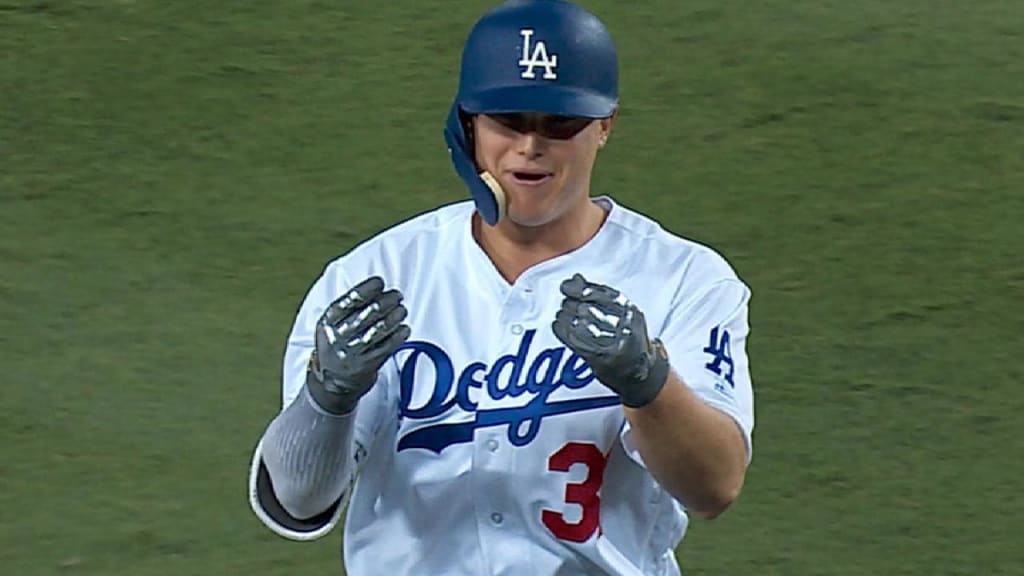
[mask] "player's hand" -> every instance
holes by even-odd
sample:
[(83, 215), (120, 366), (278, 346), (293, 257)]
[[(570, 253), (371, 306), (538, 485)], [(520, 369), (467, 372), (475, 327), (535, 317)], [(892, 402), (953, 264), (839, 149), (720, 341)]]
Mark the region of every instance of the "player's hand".
[(660, 340), (649, 340), (643, 312), (615, 289), (586, 281), (579, 273), (559, 286), (565, 298), (552, 326), (554, 333), (561, 341), (589, 364), (597, 379), (617, 393), (625, 406), (643, 407), (656, 397), (666, 382), (669, 371), (669, 360)]
[(403, 296), (397, 289), (384, 291), (384, 281), (378, 276), (366, 279), (329, 305), (318, 322), (315, 331), (315, 348), (311, 357), (307, 377), (307, 386), (314, 400), (324, 409), (335, 414), (346, 414), (352, 411), (359, 400), (375, 383), (380, 367), (410, 336), (410, 328), (403, 323), (408, 311), (401, 303)]

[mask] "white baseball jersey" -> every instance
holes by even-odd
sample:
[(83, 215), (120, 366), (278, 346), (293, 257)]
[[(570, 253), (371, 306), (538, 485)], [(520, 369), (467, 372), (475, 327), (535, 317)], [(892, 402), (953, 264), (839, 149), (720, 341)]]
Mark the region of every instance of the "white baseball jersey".
[[(286, 407), (300, 391), (314, 342), (314, 325), (330, 302), (370, 275), (378, 275), (404, 294), (412, 336), (382, 368), (378, 381), (357, 407), (355, 426), (358, 478), (350, 495), (344, 537), (346, 570), (351, 576), (456, 575), (679, 575), (674, 553), (688, 524), (685, 505), (672, 498), (649, 474), (630, 437), (630, 427), (616, 394), (595, 379), (587, 364), (558, 341), (550, 327), (563, 298), (558, 285), (578, 272), (589, 280), (619, 289), (644, 312), (651, 336), (663, 340), (674, 371), (704, 401), (734, 418), (746, 437), (749, 457), (753, 424), (753, 400), (746, 353), (748, 289), (722, 257), (706, 246), (672, 235), (644, 216), (603, 197), (595, 199), (611, 211), (598, 233), (580, 249), (532, 267), (509, 285), (471, 236), (472, 201), (445, 206), (388, 229), (329, 264), (307, 294), (288, 340), (283, 373), (283, 403)], [(323, 515), (315, 526), (300, 531), (277, 524), (254, 497), (254, 511), (271, 529), (288, 538), (313, 539), (328, 533), (338, 521), (343, 503)], [(261, 459), (257, 448), (253, 474)]]

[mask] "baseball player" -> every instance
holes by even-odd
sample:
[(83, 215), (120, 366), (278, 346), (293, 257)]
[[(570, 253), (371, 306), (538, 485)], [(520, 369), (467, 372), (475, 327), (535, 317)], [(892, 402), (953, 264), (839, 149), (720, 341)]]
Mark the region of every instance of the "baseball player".
[(443, 131), (453, 164), (472, 196), (393, 226), (329, 263), (305, 295), (286, 343), (282, 406), (255, 448), (249, 479), (251, 505), (259, 519), (277, 534), (295, 540), (316, 540), (334, 529), (345, 509), (344, 565), (349, 575), (679, 575), (675, 552), (692, 516), (715, 518), (738, 496), (751, 455), (753, 401), (747, 354), (749, 289), (713, 249), (669, 233), (652, 220), (606, 197), (589, 195), (593, 164), (612, 132), (618, 105), (618, 63), (612, 40), (600, 20), (576, 4), (559, 0), (508, 1), (484, 15), (471, 30), (462, 53), (460, 84)]

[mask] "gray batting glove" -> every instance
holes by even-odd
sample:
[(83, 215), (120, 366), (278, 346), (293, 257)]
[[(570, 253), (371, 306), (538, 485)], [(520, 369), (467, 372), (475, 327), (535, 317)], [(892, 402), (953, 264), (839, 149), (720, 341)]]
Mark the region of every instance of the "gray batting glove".
[(561, 284), (560, 289), (565, 298), (552, 326), (554, 333), (561, 341), (589, 364), (597, 379), (619, 395), (624, 405), (635, 408), (645, 406), (656, 397), (666, 382), (670, 368), (667, 354), (660, 340), (649, 340), (644, 316), (639, 309), (615, 289), (586, 281), (584, 277), (578, 273)]
[(312, 397), (323, 409), (335, 414), (343, 415), (353, 411), (359, 399), (375, 384), (380, 367), (410, 336), (410, 328), (401, 322), (407, 317), (407, 310), (401, 303), (403, 296), (398, 290), (384, 290), (384, 281), (375, 275), (365, 280), (328, 306), (318, 322), (315, 331), (315, 348), (310, 360), (306, 383)]

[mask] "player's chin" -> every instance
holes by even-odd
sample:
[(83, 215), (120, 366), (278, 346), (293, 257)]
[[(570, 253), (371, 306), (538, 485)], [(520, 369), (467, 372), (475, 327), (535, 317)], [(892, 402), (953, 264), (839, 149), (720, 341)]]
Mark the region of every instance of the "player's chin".
[(547, 202), (517, 202), (514, 198), (508, 209), (508, 219), (520, 226), (529, 227), (537, 227), (545, 225), (557, 219), (559, 215), (554, 204)]
[(509, 213), (519, 215), (524, 221), (528, 221), (544, 223), (552, 211), (557, 211), (561, 201), (562, 182), (558, 179), (549, 176), (540, 182), (521, 185), (514, 181), (507, 181), (503, 182), (509, 201)]

